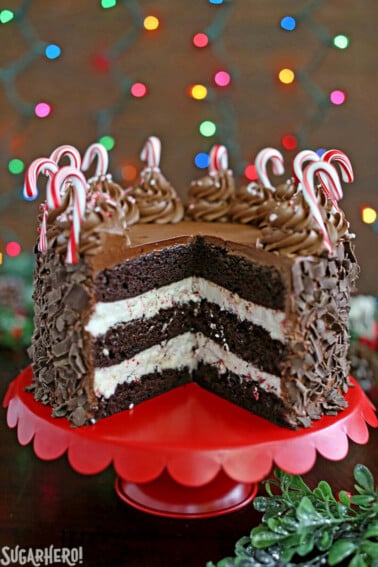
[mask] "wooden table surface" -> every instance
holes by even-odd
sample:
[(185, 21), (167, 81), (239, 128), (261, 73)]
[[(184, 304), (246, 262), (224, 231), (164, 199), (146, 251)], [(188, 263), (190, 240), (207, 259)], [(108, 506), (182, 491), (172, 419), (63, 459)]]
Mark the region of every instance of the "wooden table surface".
[[(2, 546), (29, 548), (51, 547), (83, 547), (83, 566), (167, 567), (202, 567), (210, 560), (216, 561), (233, 554), (234, 544), (241, 536), (249, 534), (251, 528), (259, 523), (261, 516), (254, 509), (252, 503), (233, 513), (209, 519), (192, 520), (163, 518), (143, 513), (122, 502), (117, 496), (114, 489), (115, 474), (112, 467), (97, 475), (83, 476), (72, 470), (65, 457), (49, 462), (39, 460), (34, 454), (32, 444), (23, 447), (17, 442), (16, 431), (6, 427), (6, 411), (1, 408), (0, 444), (0, 558)], [(367, 465), (377, 480), (378, 476), (378, 429), (370, 429), (369, 443), (360, 446), (351, 441), (348, 456), (339, 462), (328, 461), (319, 456), (313, 469), (304, 478), (312, 488), (321, 480), (327, 480), (335, 492), (341, 489), (353, 491), (353, 468), (358, 462)], [(2, 352), (0, 356), (0, 394), (2, 400), (9, 383), (27, 363), (25, 356)], [(258, 492), (265, 494), (261, 484)], [(378, 402), (374, 394), (373, 401)]]

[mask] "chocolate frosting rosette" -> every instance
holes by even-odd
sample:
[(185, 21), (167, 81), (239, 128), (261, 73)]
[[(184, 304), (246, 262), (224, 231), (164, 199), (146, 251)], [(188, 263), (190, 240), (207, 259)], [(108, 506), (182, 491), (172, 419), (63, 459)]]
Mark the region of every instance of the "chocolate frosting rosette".
[(268, 217), (275, 205), (275, 202), (273, 192), (268, 188), (262, 186), (254, 182), (253, 182), (243, 187), (238, 191), (230, 210), (230, 219), (234, 222), (238, 222), (242, 224), (251, 224), (259, 227), (266, 217)]
[(141, 172), (139, 181), (130, 191), (129, 195), (135, 200), (140, 216), (139, 223), (155, 223), (159, 224), (176, 223), (182, 220), (184, 215), (184, 208), (175, 190), (161, 172), (159, 167), (161, 148), (161, 142), (156, 136), (150, 136), (141, 152), (141, 159), (147, 162), (147, 166)]
[(188, 193), (189, 197), (186, 206), (186, 213), (189, 218), (196, 221), (210, 221), (225, 222), (229, 220), (230, 211), (235, 192), (235, 186), (232, 172), (228, 168), (228, 158), (227, 149), (222, 145), (216, 145), (210, 150), (209, 171), (208, 175), (198, 180), (192, 182)]

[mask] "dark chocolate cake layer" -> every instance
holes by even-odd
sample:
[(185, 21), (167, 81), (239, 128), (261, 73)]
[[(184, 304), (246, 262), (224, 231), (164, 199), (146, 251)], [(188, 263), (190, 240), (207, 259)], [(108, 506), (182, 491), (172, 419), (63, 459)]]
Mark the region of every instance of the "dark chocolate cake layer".
[(93, 346), (93, 356), (95, 367), (107, 367), (131, 358), (143, 350), (189, 331), (194, 333), (199, 332), (211, 339), (226, 350), (230, 351), (264, 371), (279, 376), (281, 371), (280, 362), (286, 355), (286, 346), (278, 340), (272, 339), (269, 333), (260, 326), (246, 321), (241, 321), (233, 314), (221, 309), (216, 305), (203, 300), (200, 304), (192, 302), (160, 311), (157, 316), (150, 318), (145, 318), (112, 327), (106, 334), (95, 338)]
[(197, 237), (194, 241), (186, 245), (176, 245), (129, 260), (110, 269), (104, 269), (95, 276), (95, 292), (97, 301), (110, 302), (137, 296), (147, 291), (164, 286), (191, 276), (196, 276), (204, 278), (225, 288), (237, 294), (244, 299), (272, 309), (284, 309), (287, 290), (282, 275), (274, 266), (261, 264), (240, 256), (227, 252), (223, 247), (207, 244), (203, 237)]

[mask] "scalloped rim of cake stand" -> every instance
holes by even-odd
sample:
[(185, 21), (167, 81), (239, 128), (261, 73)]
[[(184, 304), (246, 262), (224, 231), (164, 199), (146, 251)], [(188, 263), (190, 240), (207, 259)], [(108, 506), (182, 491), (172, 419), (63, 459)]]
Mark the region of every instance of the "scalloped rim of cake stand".
[[(295, 431), (277, 426), (207, 391), (193, 383), (184, 385), (120, 413), (100, 420), (94, 425), (73, 428), (66, 418), (51, 418), (51, 408), (35, 401), (33, 395), (24, 389), (32, 383), (32, 370), (30, 365), (10, 384), (2, 405), (7, 408), (7, 422), (9, 427), (17, 429), (18, 442), (23, 445), (33, 442), (35, 455), (44, 460), (55, 460), (67, 453), (69, 463), (74, 470), (82, 474), (97, 474), (112, 464), (119, 478), (115, 487), (120, 497), (135, 507), (155, 514), (174, 517), (188, 517), (185, 508), (181, 511), (173, 504), (168, 510), (148, 497), (149, 489), (157, 479), (174, 483), (171, 489), (180, 491), (183, 486), (195, 494), (201, 494), (201, 487), (213, 489), (222, 477), (224, 488), (229, 480), (240, 485), (239, 498), (227, 498), (216, 508), (204, 508), (201, 504), (188, 516), (195, 517), (208, 517), (235, 510), (251, 501), (256, 491), (255, 484), (267, 476), (274, 465), (291, 474), (304, 474), (313, 468), (318, 453), (329, 460), (342, 460), (347, 454), (350, 440), (359, 444), (367, 443), (369, 436), (368, 426), (377, 427), (378, 422), (373, 405), (357, 382), (351, 377), (351, 385), (345, 397), (349, 406), (335, 416), (325, 416), (308, 428)], [(141, 487), (147, 495), (139, 503), (134, 497)]]

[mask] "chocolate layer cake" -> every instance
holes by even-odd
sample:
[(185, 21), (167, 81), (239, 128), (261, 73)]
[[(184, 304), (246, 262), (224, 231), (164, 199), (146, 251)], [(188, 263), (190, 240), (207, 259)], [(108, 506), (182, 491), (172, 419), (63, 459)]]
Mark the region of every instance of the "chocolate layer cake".
[[(309, 211), (296, 189), (288, 201), (279, 197), (284, 189), (270, 190), (259, 204), (255, 204), (266, 189), (258, 185), (231, 197), (228, 189), (218, 201), (209, 199), (209, 179), (191, 186), (184, 220), (184, 210), (173, 190), (160, 172), (145, 171), (138, 186), (125, 192), (109, 180), (98, 180), (89, 187), (87, 195), (88, 212), (82, 220), (78, 253), (75, 263), (67, 263), (65, 256), (69, 234), (69, 200), (47, 216), (47, 248), (38, 251), (35, 275), (35, 330), (32, 347), (35, 398), (52, 406), (54, 416), (66, 416), (76, 425), (82, 425), (123, 410), (192, 380), (209, 390), (273, 422), (289, 427), (308, 426), (323, 415), (336, 413), (345, 406), (344, 397), (348, 384), (348, 318), (351, 288), (358, 273), (351, 240), (341, 213), (336, 213), (324, 198), (319, 198), (333, 246), (332, 255), (325, 250), (323, 234), (315, 230)], [(220, 171), (210, 179), (217, 190), (231, 187), (230, 174)], [(247, 210), (249, 217), (256, 206), (261, 208), (253, 216), (258, 222), (240, 220)], [(164, 205), (151, 221), (151, 211), (156, 209), (156, 202)], [(151, 206), (151, 190), (155, 201)], [(210, 211), (213, 218), (205, 220)]]

